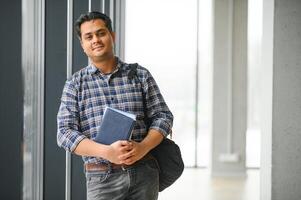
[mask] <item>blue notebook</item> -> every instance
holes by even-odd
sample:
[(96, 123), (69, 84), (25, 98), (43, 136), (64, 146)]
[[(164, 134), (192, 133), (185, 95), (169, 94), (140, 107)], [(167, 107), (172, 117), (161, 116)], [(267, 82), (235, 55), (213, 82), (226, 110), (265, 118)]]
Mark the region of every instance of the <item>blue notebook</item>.
[(129, 113), (116, 109), (110, 107), (106, 107), (104, 113), (101, 124), (96, 136), (95, 141), (99, 143), (109, 145), (119, 140), (130, 140), (132, 131), (135, 124), (136, 119), (136, 115)]

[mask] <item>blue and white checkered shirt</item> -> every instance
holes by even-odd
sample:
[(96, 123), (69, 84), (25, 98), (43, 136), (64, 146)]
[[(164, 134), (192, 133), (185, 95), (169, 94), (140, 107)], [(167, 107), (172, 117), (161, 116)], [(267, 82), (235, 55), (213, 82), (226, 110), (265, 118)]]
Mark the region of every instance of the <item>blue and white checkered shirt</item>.
[[(129, 112), (137, 115), (137, 121), (132, 133), (132, 140), (140, 142), (146, 136), (148, 130), (144, 121), (145, 113), (150, 121), (149, 128), (158, 130), (165, 136), (171, 133), (173, 120), (173, 116), (165, 102), (154, 79), (148, 70), (138, 65), (136, 76), (131, 80), (128, 75), (131, 69), (129, 65), (116, 58), (118, 63), (115, 71), (110, 74), (102, 74), (94, 65), (89, 65), (74, 74), (71, 78), (66, 81), (61, 99), (61, 102), (57, 117), (58, 130), (57, 135), (57, 142), (59, 146), (64, 148), (66, 151), (73, 152), (79, 143), (85, 138), (94, 139), (100, 126), (105, 107), (107, 106)], [(84, 163), (101, 162), (102, 158), (88, 157), (83, 156)], [(144, 111), (143, 96), (141, 88), (145, 95), (146, 114)]]

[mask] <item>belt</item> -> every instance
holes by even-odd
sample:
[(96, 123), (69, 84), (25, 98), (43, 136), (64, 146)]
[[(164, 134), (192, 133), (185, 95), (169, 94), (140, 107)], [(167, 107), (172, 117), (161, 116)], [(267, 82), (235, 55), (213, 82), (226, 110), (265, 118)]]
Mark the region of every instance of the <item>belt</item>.
[(131, 168), (135, 166), (143, 161), (149, 160), (151, 159), (155, 159), (149, 154), (148, 154), (133, 164), (131, 165), (120, 164), (110, 163), (86, 163), (84, 166), (86, 171), (92, 172), (95, 171), (101, 171), (118, 170), (125, 170)]

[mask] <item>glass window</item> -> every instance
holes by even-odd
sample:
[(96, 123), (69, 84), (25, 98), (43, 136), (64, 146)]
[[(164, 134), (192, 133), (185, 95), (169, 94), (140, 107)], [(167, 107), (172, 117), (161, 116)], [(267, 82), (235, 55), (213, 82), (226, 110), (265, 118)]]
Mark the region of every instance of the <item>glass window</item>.
[(260, 82), (261, 82), (259, 74), (261, 74), (260, 64), (261, 58), (261, 49), (262, 27), (262, 0), (254, 0), (248, 2), (248, 60), (248, 123), (248, 127), (246, 135), (246, 167), (260, 167), (260, 139), (261, 135), (260, 126)]
[(125, 60), (130, 63), (136, 62), (149, 69), (157, 82), (166, 101), (175, 116), (173, 132), (173, 137), (180, 146), (186, 166), (195, 166), (195, 136), (196, 88), (197, 45), (197, 1), (167, 0), (162, 1), (160, 0), (131, 0), (126, 2)]

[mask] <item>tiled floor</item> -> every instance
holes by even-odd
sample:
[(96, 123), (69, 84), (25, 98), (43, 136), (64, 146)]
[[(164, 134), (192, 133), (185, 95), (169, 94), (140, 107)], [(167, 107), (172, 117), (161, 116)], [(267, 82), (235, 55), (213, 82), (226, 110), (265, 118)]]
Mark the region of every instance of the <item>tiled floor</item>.
[(169, 188), (159, 194), (159, 200), (259, 200), (259, 170), (253, 169), (247, 170), (247, 178), (211, 178), (210, 175), (209, 170), (205, 169), (200, 169), (186, 168), (181, 178), (173, 185)]

